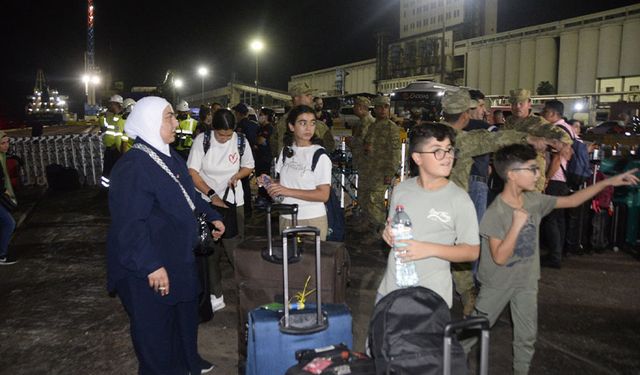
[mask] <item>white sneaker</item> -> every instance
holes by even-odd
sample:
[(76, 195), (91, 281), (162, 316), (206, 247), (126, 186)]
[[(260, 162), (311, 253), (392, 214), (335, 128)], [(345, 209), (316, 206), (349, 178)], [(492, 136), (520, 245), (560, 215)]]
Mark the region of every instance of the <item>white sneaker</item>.
[(210, 296), (212, 307), (213, 312), (223, 309), (226, 306), (224, 300), (224, 296), (222, 295), (218, 298), (214, 297), (216, 296), (212, 294)]

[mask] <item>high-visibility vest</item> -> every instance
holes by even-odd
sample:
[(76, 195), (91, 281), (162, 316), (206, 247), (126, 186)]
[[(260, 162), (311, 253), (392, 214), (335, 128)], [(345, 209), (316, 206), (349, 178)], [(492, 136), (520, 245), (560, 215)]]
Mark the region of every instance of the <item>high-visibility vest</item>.
[(176, 150), (186, 150), (190, 149), (193, 143), (193, 134), (195, 131), (197, 125), (197, 121), (193, 119), (187, 114), (187, 119), (180, 121), (178, 128), (176, 130), (176, 135), (177, 141)]
[(103, 142), (106, 147), (115, 147), (120, 150), (121, 144), (121, 140), (124, 130), (124, 125), (125, 121), (120, 114), (107, 113), (107, 115), (101, 117), (100, 122), (101, 126), (103, 130)]

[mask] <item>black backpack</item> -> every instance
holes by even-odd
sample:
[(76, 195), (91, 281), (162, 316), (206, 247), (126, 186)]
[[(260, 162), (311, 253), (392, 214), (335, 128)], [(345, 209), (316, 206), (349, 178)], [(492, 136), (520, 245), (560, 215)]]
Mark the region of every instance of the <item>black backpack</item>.
[[(345, 224), (344, 209), (340, 206), (340, 202), (335, 193), (332, 187), (330, 187), (330, 191), (329, 198), (325, 205), (327, 213), (328, 228), (327, 241), (345, 242)], [(311, 170), (314, 171), (321, 155), (325, 155), (329, 156), (324, 148), (320, 148), (313, 154)]]
[(579, 190), (586, 180), (592, 176), (593, 172), (590, 161), (589, 154), (587, 147), (583, 142), (573, 137), (568, 129), (563, 125), (559, 125), (571, 138), (573, 142), (572, 146), (573, 154), (567, 163), (566, 169), (560, 165), (566, 178), (566, 182), (569, 188), (574, 191)]
[[(419, 375), (442, 374), (444, 369), (443, 356), (444, 330), (446, 325), (450, 320), (450, 312), (448, 306), (441, 296), (429, 289), (418, 286), (395, 290), (384, 297), (375, 306), (369, 328), (369, 348), (375, 361), (377, 374), (414, 374)], [(466, 357), (463, 350), (458, 341), (454, 338), (452, 344), (452, 361), (451, 366), (452, 374), (467, 374)]]

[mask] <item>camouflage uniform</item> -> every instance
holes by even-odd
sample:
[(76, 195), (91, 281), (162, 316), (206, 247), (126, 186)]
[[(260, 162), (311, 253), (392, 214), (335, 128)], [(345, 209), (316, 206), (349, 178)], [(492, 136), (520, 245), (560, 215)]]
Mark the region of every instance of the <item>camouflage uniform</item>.
[[(508, 130), (514, 130), (528, 133), (533, 136), (541, 137), (551, 139), (557, 139), (566, 144), (571, 145), (572, 141), (569, 135), (561, 129), (547, 122), (544, 118), (534, 115), (530, 115), (524, 118), (520, 118), (512, 115), (506, 119), (503, 129)], [(541, 172), (536, 183), (536, 191), (541, 192), (545, 190), (546, 176), (546, 160), (544, 152), (537, 152), (537, 156), (536, 160)], [(510, 103), (515, 103), (530, 100), (530, 91), (523, 89), (510, 90)]]
[[(385, 194), (390, 184), (397, 172), (401, 161), (401, 152), (400, 129), (395, 123), (387, 119), (377, 121), (370, 125), (363, 141), (363, 148), (362, 161), (359, 167), (359, 180), (358, 199), (365, 218), (373, 225), (368, 228), (373, 228), (376, 232), (382, 228), (386, 222), (387, 212), (385, 205)], [(388, 98), (376, 99), (376, 104), (383, 100), (388, 106)]]
[(375, 122), (375, 118), (369, 113), (365, 118), (361, 119), (352, 129), (352, 136), (350, 145), (352, 153), (353, 158), (353, 162), (356, 169), (359, 169), (359, 166), (364, 163), (363, 157), (363, 153), (364, 139), (367, 134), (370, 127)]

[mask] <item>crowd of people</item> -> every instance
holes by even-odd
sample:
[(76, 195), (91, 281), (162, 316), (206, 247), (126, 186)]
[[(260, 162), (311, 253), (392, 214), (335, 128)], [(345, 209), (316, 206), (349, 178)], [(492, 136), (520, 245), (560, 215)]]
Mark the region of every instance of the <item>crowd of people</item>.
[[(105, 148), (102, 183), (107, 188), (112, 223), (108, 235), (108, 290), (118, 295), (130, 319), (132, 338), (141, 373), (208, 372), (215, 367), (197, 351), (197, 327), (201, 320), (202, 296), (211, 312), (225, 308), (220, 265), (224, 254), (233, 268), (234, 250), (246, 236), (246, 221), (254, 207), (262, 207), (274, 201), (299, 204), (298, 224), (319, 227), (322, 239), (327, 239), (328, 225), (325, 204), (330, 194), (333, 165), (329, 156), (337, 142), (332, 133), (333, 119), (311, 87), (304, 83), (291, 86), (292, 107), (280, 118), (269, 108), (254, 109), (241, 102), (229, 109), (218, 103), (200, 107), (198, 119), (192, 118), (188, 103), (181, 101), (174, 107), (162, 97), (146, 97), (137, 102), (115, 95), (110, 98), (109, 111), (100, 118)], [(576, 240), (565, 229), (575, 224), (564, 210), (577, 207), (607, 187), (637, 184), (636, 169), (578, 189), (568, 183), (567, 170), (574, 153), (573, 142), (580, 142), (581, 122), (564, 118), (564, 104), (556, 99), (546, 102), (540, 116), (532, 113), (530, 91), (516, 88), (510, 92), (511, 116), (504, 119), (501, 112), (493, 112), (494, 124), (487, 123), (488, 109), (482, 91), (461, 89), (444, 93), (440, 122), (425, 121), (416, 113), (402, 123), (392, 121), (388, 96), (354, 98), (354, 113), (360, 120), (346, 139), (359, 180), (357, 196), (358, 222), (348, 228), (359, 233), (364, 247), (396, 246), (387, 213), (402, 204), (413, 221), (413, 239), (404, 241), (403, 252), (389, 252), (388, 266), (378, 290), (377, 301), (396, 289), (395, 257), (415, 263), (420, 285), (436, 291), (451, 308), (454, 294), (461, 298), (464, 316), (487, 315), (492, 325), (508, 303), (511, 307), (514, 326), (514, 373), (527, 374), (534, 351), (537, 325), (537, 283), (540, 276), (540, 242), (549, 252), (542, 265), (560, 269), (564, 252), (575, 251)], [(202, 259), (194, 255), (197, 239), (197, 217), (202, 213), (211, 224), (213, 238), (219, 240), (213, 255)], [(6, 253), (15, 224), (7, 205), (0, 205), (0, 264), (12, 264)], [(4, 199), (17, 204), (5, 163), (10, 138), (0, 131), (0, 162), (3, 171)], [(397, 183), (404, 130), (408, 130), (411, 177)], [(279, 225), (281, 230), (292, 225), (292, 218), (282, 214)], [(255, 177), (259, 189), (253, 197), (250, 180)], [(470, 350), (474, 341), (464, 341), (465, 350)]]

